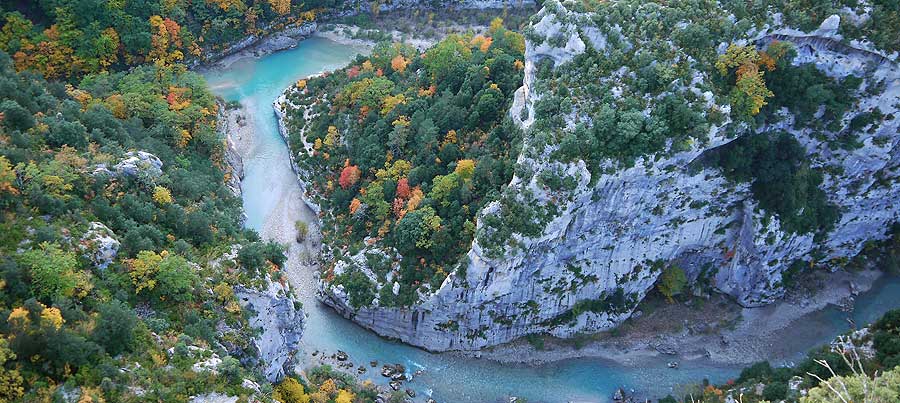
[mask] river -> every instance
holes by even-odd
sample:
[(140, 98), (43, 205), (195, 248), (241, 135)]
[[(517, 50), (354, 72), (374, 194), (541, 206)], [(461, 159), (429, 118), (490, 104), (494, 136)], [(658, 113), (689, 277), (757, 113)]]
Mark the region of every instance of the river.
[[(317, 350), (332, 353), (339, 349), (348, 353), (356, 365), (365, 365), (369, 371), (363, 376), (381, 384), (385, 382), (378, 372), (382, 363), (403, 363), (411, 372), (421, 368), (424, 373), (405, 385), (419, 392), (416, 401), (424, 401), (424, 396), (430, 396), (442, 403), (487, 403), (500, 401), (509, 396), (522, 396), (533, 402), (607, 402), (619, 386), (658, 396), (665, 395), (676, 385), (697, 382), (705, 378), (715, 382), (723, 382), (737, 375), (738, 369), (703, 361), (682, 361), (678, 370), (667, 369), (664, 357), (643, 367), (625, 367), (609, 361), (593, 358), (567, 360), (540, 366), (518, 366), (445, 354), (433, 354), (402, 344), (385, 340), (341, 317), (315, 299), (313, 266), (300, 263), (303, 247), (291, 242), (290, 259), (300, 268), (291, 279), (298, 291), (308, 317), (302, 341), (302, 365), (311, 365), (317, 362), (310, 353)], [(362, 49), (314, 37), (303, 41), (296, 48), (256, 59), (242, 59), (225, 68), (205, 72), (206, 79), (215, 93), (228, 101), (240, 101), (249, 114), (254, 131), (251, 150), (245, 150), (245, 178), (242, 183), (244, 208), (248, 217), (247, 226), (257, 230), (266, 237), (288, 243), (290, 237), (271, 235), (279, 233), (272, 228), (290, 228), (297, 219), (311, 220), (313, 215), (299, 200), (299, 187), (289, 165), (287, 147), (277, 131), (277, 124), (271, 104), (282, 90), (300, 78), (341, 67), (353, 59)], [(900, 281), (893, 278), (880, 282), (876, 288), (859, 299), (854, 316), (858, 324), (870, 321), (891, 307), (900, 305)], [(829, 309), (810, 316), (807, 327), (813, 330), (806, 343), (798, 345), (798, 356), (805, 350), (846, 330), (847, 325), (842, 314), (835, 309)], [(379, 368), (369, 368), (369, 360), (378, 360)]]

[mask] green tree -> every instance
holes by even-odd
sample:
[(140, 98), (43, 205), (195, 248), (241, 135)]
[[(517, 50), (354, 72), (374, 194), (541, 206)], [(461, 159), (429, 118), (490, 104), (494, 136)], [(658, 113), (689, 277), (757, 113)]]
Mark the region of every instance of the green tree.
[(192, 301), (194, 296), (194, 286), (200, 282), (199, 278), (192, 268), (190, 263), (184, 258), (178, 255), (170, 254), (160, 262), (157, 277), (158, 284), (157, 293), (159, 299), (164, 300), (172, 300), (179, 303)]
[(132, 351), (135, 343), (134, 333), (138, 322), (138, 318), (131, 308), (126, 304), (117, 300), (113, 300), (108, 303), (101, 305), (99, 309), (99, 315), (94, 329), (92, 333), (92, 339), (104, 348), (107, 353), (112, 356), (116, 356), (124, 352)]
[(77, 275), (75, 271), (78, 265), (77, 258), (74, 253), (63, 251), (57, 244), (41, 243), (40, 248), (27, 251), (21, 255), (20, 262), (29, 268), (32, 280), (31, 284), (32, 292), (37, 298), (52, 300), (73, 295), (77, 282)]
[(444, 40), (440, 42), (426, 52), (423, 61), (428, 71), (437, 82), (441, 81), (450, 74), (459, 66), (464, 66), (472, 54), (471, 50), (465, 42), (464, 38), (458, 35), (450, 35)]
[(402, 253), (410, 253), (417, 249), (429, 249), (431, 246), (431, 234), (441, 226), (441, 218), (437, 216), (435, 211), (431, 206), (426, 206), (406, 214), (398, 223), (394, 231), (398, 248)]

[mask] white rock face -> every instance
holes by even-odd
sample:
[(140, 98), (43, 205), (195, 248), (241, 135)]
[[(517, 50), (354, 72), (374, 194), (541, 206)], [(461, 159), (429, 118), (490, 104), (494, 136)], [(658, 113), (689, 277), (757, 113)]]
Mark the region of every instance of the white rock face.
[(276, 382), (282, 379), (293, 363), (294, 353), (298, 350), (304, 322), (302, 311), (295, 308), (294, 301), (290, 296), (288, 290), (278, 283), (270, 283), (268, 289), (264, 291), (259, 291), (242, 287), (236, 287), (234, 292), (242, 306), (256, 313), (248, 321), (252, 327), (262, 329), (262, 333), (253, 341), (263, 365), (263, 371), (267, 379), (271, 382)]
[(229, 396), (224, 394), (218, 393), (212, 393), (193, 397), (190, 400), (191, 403), (236, 403), (239, 399), (235, 396)]
[(98, 222), (90, 222), (88, 231), (81, 237), (80, 247), (85, 256), (91, 260), (95, 267), (104, 271), (115, 258), (120, 247), (120, 242), (115, 238), (115, 234), (105, 224)]
[[(821, 239), (785, 231), (776, 218), (766, 222), (747, 185), (729, 183), (717, 169), (700, 169), (691, 164), (707, 152), (733, 141), (713, 126), (706, 145), (692, 144), (689, 150), (666, 156), (657, 154), (638, 159), (632, 168), (614, 168), (593, 179), (584, 163), (550, 163), (546, 152), (522, 152), (519, 162), (536, 172), (526, 181), (516, 175), (508, 185), (522, 195), (530, 191), (534, 199), (522, 203), (554, 204), (559, 211), (536, 238), (515, 238), (523, 247), (491, 259), (477, 240), (472, 246), (464, 276), (454, 271), (439, 288), (411, 308), (351, 307), (342, 288), (322, 284), (321, 299), (345, 316), (380, 334), (431, 350), (472, 350), (506, 342), (533, 333), (549, 333), (559, 337), (609, 329), (624, 321), (655, 284), (663, 265), (672, 262), (683, 268), (691, 282), (701, 278), (748, 308), (770, 303), (783, 295), (782, 275), (791, 263), (816, 251), (818, 264), (828, 267), (830, 261), (856, 256), (868, 240), (884, 240), (888, 226), (900, 217), (900, 186), (895, 184), (900, 170), (900, 119), (894, 117), (875, 128), (865, 127), (856, 134), (863, 147), (855, 150), (832, 149), (809, 129), (794, 130), (787, 119), (774, 128), (791, 132), (806, 149), (812, 167), (828, 167), (822, 187), (841, 215), (833, 230)], [(884, 81), (885, 90), (875, 95), (863, 94), (844, 119), (877, 108), (886, 116), (900, 116), (900, 66), (879, 54), (845, 45), (833, 38), (841, 18), (827, 19), (819, 30), (809, 35), (786, 29), (759, 32), (755, 39), (761, 46), (774, 39), (794, 42), (798, 51), (797, 64), (811, 63), (830, 76), (865, 75), (866, 86)], [(600, 53), (607, 42), (599, 31), (585, 30), (586, 44), (574, 23), (580, 16), (564, 9), (558, 1), (549, 0), (534, 20), (535, 33), (546, 40), (540, 43), (527, 42), (524, 83), (514, 99), (511, 115), (526, 130), (533, 123), (533, 103), (543, 95), (533, 93), (536, 63), (549, 58), (558, 66), (566, 63), (590, 46)], [(575, 179), (578, 187), (563, 197), (539, 184), (536, 178), (548, 169)], [(497, 203), (487, 206), (481, 214), (492, 214), (500, 207)], [(698, 91), (709, 102), (716, 102), (711, 94)]]
[(119, 175), (138, 177), (143, 177), (154, 178), (159, 177), (162, 173), (162, 168), (163, 164), (159, 158), (152, 154), (144, 151), (138, 151), (136, 152), (129, 152), (124, 155), (127, 157), (114, 166), (116, 171)]

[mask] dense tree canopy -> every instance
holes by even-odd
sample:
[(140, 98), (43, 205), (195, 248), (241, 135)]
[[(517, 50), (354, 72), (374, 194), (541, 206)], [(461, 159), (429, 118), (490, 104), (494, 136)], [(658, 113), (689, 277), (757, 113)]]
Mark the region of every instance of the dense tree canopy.
[(300, 3), (284, 0), (255, 1), (243, 0), (207, 0), (197, 1), (175, 0), (107, 1), (95, 0), (47, 0), (24, 2), (7, 0), (0, 3), (0, 49), (12, 56), (18, 69), (31, 69), (39, 71), (47, 78), (69, 78), (149, 62), (161, 65), (171, 65), (187, 58), (201, 58), (218, 51), (248, 35), (261, 33), (314, 19), (316, 10), (325, 7), (339, 5), (335, 0), (317, 0)]
[[(240, 364), (221, 377), (190, 370), (196, 360), (204, 358), (191, 354), (188, 345), (206, 349), (230, 337), (247, 340), (251, 333), (230, 285), (259, 283), (268, 271), (260, 270), (261, 262), (246, 270), (214, 270), (206, 260), (256, 238), (240, 228), (240, 203), (225, 185), (223, 144), (216, 131), (216, 103), (199, 76), (167, 63), (134, 68), (131, 72), (88, 75), (74, 85), (46, 81), (31, 71), (15, 72), (12, 59), (0, 51), (0, 197), (0, 376), (0, 401), (47, 401), (66, 381), (80, 386), (80, 401), (183, 401), (199, 387), (209, 391), (230, 386), (238, 394), (241, 377), (252, 376)], [(163, 163), (157, 172), (150, 162), (137, 162), (128, 170), (115, 167), (138, 151), (151, 153)], [(280, 247), (253, 244), (245, 255), (262, 248), (262, 261), (280, 266), (284, 260)], [(104, 236), (120, 241), (119, 253), (96, 260)], [(229, 323), (235, 330), (217, 335), (215, 325)], [(131, 386), (140, 384), (147, 392), (139, 399)], [(116, 369), (140, 363), (138, 373)], [(112, 231), (100, 230), (96, 223), (102, 223)], [(228, 362), (237, 361), (222, 350)]]
[[(297, 149), (309, 149), (300, 162), (308, 172), (318, 172), (312, 179), (321, 205), (327, 209), (323, 230), (327, 245), (333, 245), (333, 257), (348, 257), (369, 245), (393, 255), (398, 252), (397, 261), (378, 268), (381, 283), (390, 270), (399, 273), (392, 278), (400, 284), (399, 296), (393, 295), (391, 285), (382, 289), (381, 304), (408, 304), (414, 302), (416, 290), (424, 286), (437, 287), (455, 267), (474, 237), (475, 215), (486, 202), (496, 197), (501, 186), (509, 181), (520, 140), (518, 130), (503, 114), (522, 79), (523, 37), (503, 28), (499, 20), (486, 35), (451, 35), (422, 54), (407, 46), (384, 43), (377, 46), (369, 58), (361, 58), (347, 68), (323, 77), (307, 80), (291, 97), (293, 103), (318, 113), (309, 123), (301, 119), (302, 110), (293, 111), (291, 144)], [(372, 301), (374, 285), (365, 276), (340, 275), (333, 279), (351, 290), (351, 303), (365, 305)]]

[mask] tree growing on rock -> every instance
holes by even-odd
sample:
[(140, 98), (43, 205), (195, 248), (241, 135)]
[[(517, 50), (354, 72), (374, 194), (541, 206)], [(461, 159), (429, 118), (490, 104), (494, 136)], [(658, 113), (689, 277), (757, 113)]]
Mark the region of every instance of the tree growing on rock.
[(687, 279), (683, 270), (679, 267), (674, 265), (665, 268), (659, 278), (657, 285), (658, 290), (665, 296), (670, 303), (674, 301), (673, 297), (681, 293), (687, 283)]

